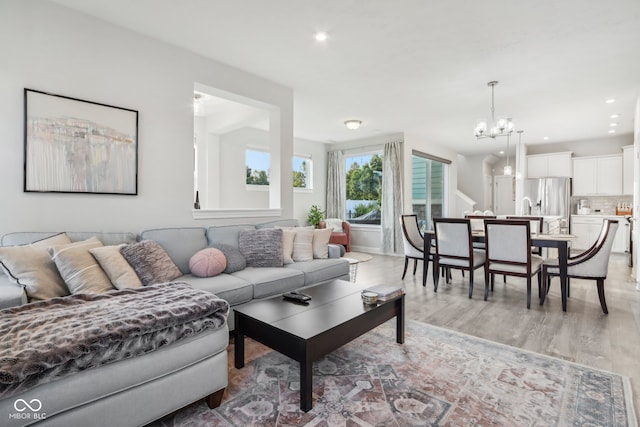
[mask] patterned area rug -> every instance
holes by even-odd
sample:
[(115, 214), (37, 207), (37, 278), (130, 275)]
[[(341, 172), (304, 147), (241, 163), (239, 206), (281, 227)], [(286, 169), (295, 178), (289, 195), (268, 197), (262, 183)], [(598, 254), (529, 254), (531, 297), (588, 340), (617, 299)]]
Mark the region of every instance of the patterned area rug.
[(230, 382), (221, 407), (210, 411), (204, 402), (199, 402), (152, 424), (159, 426), (468, 426), (636, 426), (629, 379), (619, 375), (502, 345), (413, 321), (407, 321), (404, 345), (395, 343), (395, 321), (391, 321), (342, 347), (314, 364), (313, 409), (307, 413), (299, 411), (299, 372), (297, 363), (251, 340), (247, 340), (245, 368), (238, 370), (232, 367), (233, 353), (230, 345)]

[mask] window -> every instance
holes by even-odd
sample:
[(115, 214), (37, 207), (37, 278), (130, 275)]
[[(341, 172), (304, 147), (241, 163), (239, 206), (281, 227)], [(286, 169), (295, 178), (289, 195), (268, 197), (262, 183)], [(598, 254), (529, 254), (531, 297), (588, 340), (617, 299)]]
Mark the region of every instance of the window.
[(412, 203), (413, 213), (417, 215), (418, 221), (422, 229), (432, 229), (432, 219), (435, 217), (441, 217), (445, 215), (446, 185), (446, 176), (447, 166), (450, 161), (414, 151), (412, 157)]
[(251, 185), (256, 185), (269, 186), (269, 172), (270, 156), (269, 152), (256, 150), (246, 149), (246, 184)]
[(312, 180), (312, 163), (311, 156), (307, 155), (298, 155), (293, 158), (293, 188), (309, 189), (313, 189)]
[(345, 156), (346, 184), (346, 199), (345, 204), (346, 212), (345, 217), (348, 222), (355, 224), (380, 224), (381, 216), (380, 208), (382, 199), (382, 152), (371, 153)]

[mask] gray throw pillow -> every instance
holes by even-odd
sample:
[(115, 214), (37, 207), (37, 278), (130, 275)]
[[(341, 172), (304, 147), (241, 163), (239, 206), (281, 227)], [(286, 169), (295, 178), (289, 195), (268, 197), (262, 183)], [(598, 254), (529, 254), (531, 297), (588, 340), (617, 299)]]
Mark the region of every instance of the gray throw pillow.
[(239, 247), (240, 251), (245, 258), (248, 266), (255, 267), (283, 267), (282, 240), (282, 230), (278, 228), (265, 228), (253, 230), (244, 230), (239, 233)]
[(246, 267), (246, 260), (242, 254), (239, 249), (229, 244), (219, 243), (215, 243), (210, 246), (221, 251), (225, 256), (227, 260), (227, 265), (223, 273), (231, 273), (242, 270)]
[(171, 281), (183, 275), (179, 269), (159, 243), (149, 240), (144, 240), (120, 248), (120, 252), (137, 274), (144, 286)]

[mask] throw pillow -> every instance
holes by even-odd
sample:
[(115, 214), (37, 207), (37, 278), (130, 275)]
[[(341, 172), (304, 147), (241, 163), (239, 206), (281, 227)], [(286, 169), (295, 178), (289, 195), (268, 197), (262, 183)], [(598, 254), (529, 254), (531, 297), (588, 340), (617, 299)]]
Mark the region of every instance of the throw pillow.
[(49, 252), (68, 288), (72, 294), (85, 293), (93, 294), (106, 292), (112, 290), (113, 286), (108, 277), (94, 258), (89, 251), (89, 249), (104, 246), (95, 236), (86, 240), (63, 245), (57, 245), (49, 248)]
[(328, 218), (324, 220), (326, 225), (326, 228), (332, 230), (336, 232), (344, 232), (343, 228), (342, 227), (342, 219), (334, 218)]
[(313, 246), (312, 246), (314, 231), (313, 229), (301, 228), (296, 230), (296, 233), (294, 241), (292, 258), (296, 262), (309, 261), (313, 260)]
[(182, 276), (182, 273), (159, 243), (151, 240), (143, 240), (120, 248), (120, 252), (135, 271), (144, 286), (147, 286), (152, 284), (168, 282)]
[(328, 258), (328, 246), (331, 236), (333, 229), (315, 229), (313, 233), (313, 240), (312, 244), (313, 248), (313, 258), (317, 258), (322, 259)]
[(55, 264), (49, 255), (48, 250), (49, 246), (72, 243), (65, 233), (61, 233), (28, 245), (0, 247), (0, 263), (11, 281), (21, 286), (25, 289), (29, 302), (47, 299), (69, 295), (69, 291)]
[(133, 269), (120, 252), (120, 250), (125, 244), (97, 247), (88, 250), (95, 258), (109, 278), (112, 283), (117, 289), (134, 288), (138, 288), (142, 287), (142, 283)]
[(215, 243), (210, 246), (218, 249), (223, 253), (226, 259), (227, 263), (224, 273), (230, 274), (231, 273), (242, 270), (246, 267), (246, 260), (237, 247), (228, 244), (220, 243)]
[(206, 248), (199, 251), (190, 258), (189, 263), (189, 267), (192, 274), (198, 277), (213, 277), (223, 272), (226, 268), (227, 262), (223, 252), (215, 248)]
[(276, 228), (261, 228), (263, 229), (247, 230), (240, 231), (239, 238), (239, 250), (245, 258), (247, 262), (247, 266), (256, 267), (283, 267), (282, 244), (282, 229)]
[(296, 231), (291, 229), (283, 229), (282, 234), (282, 242), (283, 264), (291, 264), (295, 262), (292, 257), (293, 256), (294, 238), (295, 240)]

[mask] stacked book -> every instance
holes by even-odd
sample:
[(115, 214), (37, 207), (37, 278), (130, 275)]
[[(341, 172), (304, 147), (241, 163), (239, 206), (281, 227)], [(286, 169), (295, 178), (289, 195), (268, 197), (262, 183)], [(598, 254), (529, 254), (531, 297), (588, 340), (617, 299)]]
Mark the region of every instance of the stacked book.
[(392, 285), (374, 285), (376, 286), (371, 286), (363, 290), (361, 294), (366, 295), (376, 294), (376, 301), (384, 301), (395, 298), (402, 295), (404, 293), (403, 288), (398, 286)]

